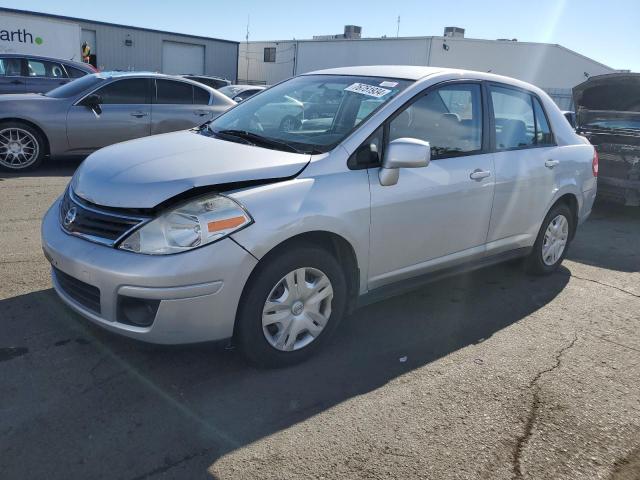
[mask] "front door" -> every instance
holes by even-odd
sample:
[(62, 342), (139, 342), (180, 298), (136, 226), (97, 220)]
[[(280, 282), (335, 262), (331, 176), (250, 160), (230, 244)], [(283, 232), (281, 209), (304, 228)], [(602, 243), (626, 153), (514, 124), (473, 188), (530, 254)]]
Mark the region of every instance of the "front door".
[(483, 104), (480, 84), (472, 83), (453, 83), (431, 89), (416, 100), (389, 122), (386, 142), (404, 137), (421, 139), (430, 142), (432, 159), (427, 168), (401, 169), (398, 184), (391, 186), (381, 186), (377, 177), (377, 169), (370, 169), (371, 201), (371, 231), (369, 279), (369, 288), (373, 289), (388, 283), (413, 277), (437, 267), (483, 256), (491, 212), (494, 188), (493, 154), (485, 153), (486, 141), (483, 135)]
[(71, 106), (67, 116), (67, 134), (70, 151), (74, 153), (88, 153), (94, 150), (116, 143), (150, 135), (151, 125), (151, 114), (149, 79), (143, 78), (127, 78), (113, 81), (94, 92), (102, 98), (101, 108), (102, 112), (98, 114), (84, 104), (82, 100)]

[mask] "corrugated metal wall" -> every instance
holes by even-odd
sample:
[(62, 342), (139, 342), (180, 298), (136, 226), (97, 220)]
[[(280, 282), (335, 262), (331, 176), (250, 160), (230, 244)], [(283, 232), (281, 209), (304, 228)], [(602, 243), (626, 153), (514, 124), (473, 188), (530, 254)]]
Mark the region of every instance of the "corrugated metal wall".
[[(240, 45), (238, 78), (251, 83), (276, 83), (292, 76), (291, 68), (295, 65), (295, 74), (326, 68), (363, 65), (416, 65), (448, 67), (482, 71), (506, 75), (532, 83), (547, 91), (562, 109), (572, 109), (571, 88), (589, 76), (614, 72), (615, 70), (559, 45), (536, 43), (436, 37), (415, 37), (348, 40), (307, 40), (276, 42), (250, 42), (248, 46), (244, 43)], [(263, 58), (264, 47), (276, 47), (278, 52), (276, 63), (264, 63)]]
[(299, 43), (296, 73), (300, 74), (319, 69), (349, 66), (378, 65), (382, 64), (391, 65), (428, 65), (429, 39), (423, 38), (416, 39), (384, 39), (301, 41)]
[[(79, 21), (81, 28), (87, 30), (94, 30), (96, 34), (96, 45), (92, 45), (92, 50), (97, 56), (97, 63), (99, 67), (108, 70), (114, 70), (163, 71), (162, 60), (162, 45), (165, 40), (205, 46), (205, 74), (224, 77), (235, 81), (237, 72), (238, 44), (234, 42), (230, 42), (150, 31), (111, 25), (107, 25), (85, 21)], [(124, 43), (129, 40), (133, 43), (130, 47)]]

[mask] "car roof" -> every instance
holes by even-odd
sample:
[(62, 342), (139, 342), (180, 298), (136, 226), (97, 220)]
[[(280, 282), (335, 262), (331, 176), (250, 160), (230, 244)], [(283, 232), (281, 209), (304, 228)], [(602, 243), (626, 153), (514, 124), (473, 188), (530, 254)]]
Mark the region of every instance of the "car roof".
[(365, 66), (343, 67), (320, 70), (307, 73), (305, 75), (323, 74), (338, 75), (369, 76), (404, 79), (411, 80), (417, 80), (438, 73), (449, 70), (455, 71), (451, 69), (433, 67), (393, 65), (380, 65), (376, 66)]
[(477, 80), (481, 80), (500, 83), (516, 87), (535, 92), (539, 95), (543, 94), (542, 90), (534, 85), (514, 78), (486, 72), (439, 67), (405, 66), (399, 65), (381, 65), (379, 66), (366, 66), (344, 67), (321, 70), (306, 73), (303, 75), (337, 75), (368, 76), (388, 78), (402, 79), (414, 81), (419, 81), (429, 77), (436, 76), (444, 80), (449, 79), (463, 78)]
[(88, 71), (90, 71), (91, 67), (84, 63), (72, 60), (69, 60), (52, 57), (48, 57), (39, 55), (26, 54), (14, 53), (0, 53), (0, 57), (11, 58), (27, 58), (39, 60), (49, 61), (61, 63), (70, 65), (82, 68), (84, 68)]
[(105, 71), (93, 74), (95, 77), (107, 80), (125, 78), (151, 78), (164, 79), (185, 82), (211, 92), (218, 94), (218, 91), (206, 85), (178, 75), (171, 75), (154, 72), (128, 72), (120, 71)]

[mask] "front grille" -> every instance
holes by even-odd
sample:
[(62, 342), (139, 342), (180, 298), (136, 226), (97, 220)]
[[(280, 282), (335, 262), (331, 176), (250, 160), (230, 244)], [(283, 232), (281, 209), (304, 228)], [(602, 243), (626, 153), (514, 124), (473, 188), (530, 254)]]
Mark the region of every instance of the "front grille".
[(101, 311), (100, 300), (100, 292), (98, 288), (77, 279), (53, 267), (56, 280), (61, 288), (66, 294), (77, 302), (99, 315)]
[(95, 207), (76, 197), (68, 188), (60, 204), (60, 222), (63, 229), (69, 233), (83, 237), (96, 242), (112, 246), (130, 231), (147, 220), (146, 218), (117, 213)]

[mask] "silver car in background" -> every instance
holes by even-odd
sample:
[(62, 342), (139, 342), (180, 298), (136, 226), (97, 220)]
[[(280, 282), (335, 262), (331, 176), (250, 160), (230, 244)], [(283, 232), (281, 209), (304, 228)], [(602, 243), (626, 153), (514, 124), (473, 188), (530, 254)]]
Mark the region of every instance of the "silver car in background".
[[(297, 76), (243, 102), (200, 129), (162, 135), (108, 147), (93, 154), (80, 166), (62, 197), (56, 200), (42, 221), (42, 246), (52, 266), (52, 284), (59, 295), (73, 310), (110, 331), (149, 342), (175, 344), (232, 338), (249, 359), (261, 365), (278, 366), (302, 361), (326, 342), (344, 315), (356, 306), (414, 287), (435, 277), (522, 257), (530, 273), (548, 274), (559, 268), (578, 225), (589, 216), (596, 193), (597, 159), (593, 147), (573, 130), (549, 96), (533, 85), (493, 74), (425, 67), (378, 66), (333, 69)], [(281, 129), (281, 120), (262, 125), (259, 113), (287, 100), (322, 93), (341, 100), (330, 116)], [(392, 318), (388, 328), (398, 328)]]
[(11, 171), (22, 171), (38, 167), (46, 156), (85, 156), (100, 148), (120, 142), (147, 136), (195, 127), (213, 119), (236, 103), (211, 88), (196, 82), (178, 77), (149, 73), (104, 72), (85, 76), (44, 94), (0, 95), (0, 169)]

